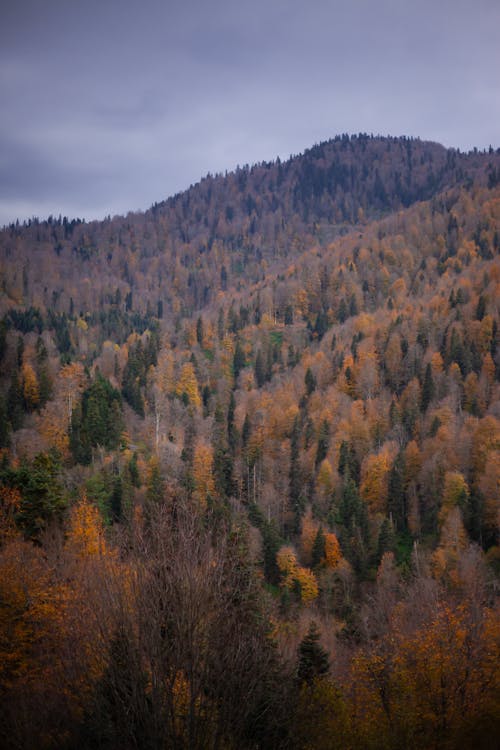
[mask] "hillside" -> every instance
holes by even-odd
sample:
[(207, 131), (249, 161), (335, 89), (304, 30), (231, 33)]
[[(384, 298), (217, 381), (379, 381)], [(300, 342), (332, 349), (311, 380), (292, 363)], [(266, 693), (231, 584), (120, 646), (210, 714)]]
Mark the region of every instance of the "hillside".
[[(0, 690), (6, 747), (30, 747), (34, 737), (46, 736), (45, 747), (106, 747), (292, 747), (442, 748), (485, 747), (498, 722), (498, 536), (500, 485), (500, 151), (464, 154), (412, 138), (336, 137), (284, 162), (264, 163), (205, 178), (187, 190), (141, 213), (90, 223), (59, 218), (7, 227), (1, 232), (0, 363), (0, 588), (9, 605), (2, 616)], [(20, 708), (33, 718), (29, 728), (18, 721)]]

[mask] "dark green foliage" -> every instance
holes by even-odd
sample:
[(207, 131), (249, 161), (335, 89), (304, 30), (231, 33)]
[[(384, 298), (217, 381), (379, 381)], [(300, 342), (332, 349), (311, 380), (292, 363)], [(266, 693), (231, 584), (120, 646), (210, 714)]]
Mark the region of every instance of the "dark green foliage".
[(319, 340), (321, 340), (328, 329), (328, 319), (326, 314), (322, 309), (316, 317), (316, 319), (312, 331), (313, 335)]
[(10, 429), (8, 417), (7, 413), (7, 409), (4, 397), (0, 393), (0, 449), (8, 447), (10, 440)]
[(422, 388), (421, 397), (421, 408), (424, 413), (432, 401), (434, 397), (435, 393), (435, 387), (433, 379), (432, 372), (431, 364), (429, 362), (426, 367)]
[(264, 385), (267, 379), (266, 364), (261, 350), (259, 348), (255, 361), (254, 372), (257, 385), (260, 389)]
[(287, 325), (293, 325), (294, 320), (293, 317), (293, 308), (291, 305), (287, 305), (285, 309), (284, 318), (284, 324)]
[(8, 419), (10, 423), (12, 430), (17, 430), (22, 426), (24, 418), (24, 399), (21, 381), (19, 373), (15, 373), (12, 379), (7, 395), (6, 410)]
[(236, 343), (235, 350), (233, 358), (233, 371), (235, 379), (237, 379), (241, 371), (246, 365), (246, 360), (244, 352), (239, 339), (238, 339)]
[(5, 317), (5, 324), (2, 320), (2, 324), (20, 331), (24, 334), (29, 333), (34, 331), (41, 334), (44, 329), (44, 320), (40, 310), (38, 308), (30, 307), (27, 310), (21, 310), (12, 308)]
[(146, 384), (147, 373), (151, 365), (156, 365), (159, 346), (159, 340), (157, 332), (152, 332), (144, 346), (141, 339), (134, 345), (130, 347), (128, 359), (123, 371), (122, 382), (122, 393), (125, 399), (136, 412), (139, 416), (144, 417), (144, 406), (143, 389)]
[(251, 432), (251, 423), (248, 414), (246, 414), (242, 429), (242, 444), (245, 449), (247, 447)]
[(138, 468), (137, 463), (137, 454), (134, 452), (128, 464), (128, 470), (130, 479), (132, 486), (137, 488), (141, 486), (141, 482)]
[(349, 305), (349, 315), (351, 316), (357, 316), (359, 311), (356, 297), (353, 293), (350, 298)]
[(165, 492), (165, 482), (159, 463), (155, 461), (151, 464), (146, 485), (146, 498), (149, 502), (158, 504), (163, 501)]
[(24, 336), (19, 335), (17, 339), (16, 356), (17, 354), (17, 367), (20, 369), (23, 363), (24, 349), (25, 348), (24, 341)]
[(397, 455), (389, 474), (388, 491), (388, 499), (387, 504), (389, 513), (397, 530), (401, 531), (405, 529), (407, 524), (407, 501), (404, 474), (405, 476), (405, 456), (402, 450)]
[(121, 475), (116, 475), (113, 480), (112, 490), (110, 500), (110, 506), (111, 518), (113, 522), (118, 522), (122, 520), (123, 489)]
[(22, 498), (19, 513), (16, 519), (19, 526), (28, 538), (37, 539), (42, 531), (52, 522), (61, 519), (66, 505), (66, 501), (60, 477), (61, 467), (60, 456), (54, 449), (46, 453), (39, 453), (31, 463), (24, 461), (12, 478), (12, 484), (19, 489)]
[(326, 419), (321, 424), (319, 432), (317, 449), (316, 453), (315, 462), (317, 468), (326, 457), (328, 452), (329, 444), (329, 425)]
[(233, 460), (230, 451), (223, 440), (215, 446), (213, 460), (213, 470), (216, 489), (219, 495), (224, 498), (227, 498), (234, 494), (233, 469)]
[(298, 654), (297, 678), (300, 684), (304, 682), (311, 684), (317, 678), (326, 675), (329, 671), (329, 660), (327, 652), (320, 644), (320, 640), (321, 634), (315, 622), (311, 621), (308, 632), (299, 645)]
[(377, 545), (377, 564), (379, 564), (385, 552), (394, 551), (395, 542), (394, 533), (391, 521), (386, 517), (381, 524)]
[(49, 375), (47, 367), (45, 365), (41, 365), (38, 370), (39, 399), (38, 407), (41, 409), (47, 402), (51, 398), (52, 394), (52, 381)]
[(235, 425), (235, 413), (236, 403), (234, 393), (231, 392), (228, 408), (227, 417), (227, 438), (230, 452), (234, 454), (237, 446), (239, 436), (238, 431)]
[(482, 321), (486, 313), (486, 300), (483, 294), (481, 294), (478, 299), (475, 315), (476, 319)]
[(360, 466), (353, 446), (346, 441), (342, 441), (339, 450), (339, 455), (338, 468), (339, 474), (345, 478), (351, 478), (358, 486), (360, 479)]
[(313, 393), (316, 388), (316, 380), (309, 366), (306, 371), (304, 380), (306, 389), (306, 395), (309, 396)]
[(249, 519), (254, 526), (259, 529), (262, 535), (263, 564), (265, 579), (271, 584), (276, 585), (280, 579), (280, 572), (276, 562), (276, 554), (284, 543), (284, 540), (280, 534), (273, 521), (268, 521), (256, 503), (250, 503), (248, 509)]
[(73, 410), (70, 435), (70, 447), (76, 462), (87, 464), (91, 461), (93, 447), (101, 446), (111, 450), (118, 447), (123, 427), (121, 397), (118, 391), (111, 385), (109, 381), (97, 373), (94, 381), (88, 389), (83, 393), (81, 403)]
[(61, 357), (67, 360), (72, 352), (72, 345), (69, 328), (67, 313), (58, 314), (50, 309), (48, 315), (48, 326), (54, 329), (57, 349), (60, 351)]
[(343, 553), (359, 574), (363, 575), (368, 561), (368, 554), (367, 547), (369, 539), (368, 516), (366, 505), (360, 497), (356, 486), (353, 480), (349, 478), (345, 483), (341, 495), (338, 514), (338, 520), (341, 526), (340, 540)]
[(203, 321), (200, 315), (197, 320), (196, 327), (196, 336), (198, 345), (201, 346), (203, 345), (204, 337), (204, 332)]
[(319, 566), (321, 562), (325, 557), (325, 545), (326, 541), (322, 526), (320, 526), (317, 532), (314, 542), (312, 550), (312, 567), (315, 568)]
[(5, 354), (6, 350), (6, 338), (7, 326), (4, 318), (3, 320), (0, 321), (0, 364), (1, 364)]

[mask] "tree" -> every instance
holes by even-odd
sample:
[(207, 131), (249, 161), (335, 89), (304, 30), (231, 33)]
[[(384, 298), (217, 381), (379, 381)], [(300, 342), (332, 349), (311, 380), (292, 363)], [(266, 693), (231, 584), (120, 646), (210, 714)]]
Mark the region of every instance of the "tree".
[(26, 363), (22, 367), (23, 391), (24, 403), (27, 411), (31, 412), (40, 404), (40, 389), (38, 379), (34, 370), (30, 364)]
[(387, 511), (392, 518), (396, 528), (401, 531), (405, 529), (407, 524), (407, 501), (405, 481), (406, 469), (405, 451), (400, 451), (396, 457), (389, 474), (387, 500)]
[(306, 395), (309, 396), (313, 393), (316, 388), (316, 380), (314, 376), (310, 367), (308, 367), (305, 374), (305, 379)]
[(238, 377), (241, 371), (246, 365), (246, 357), (240, 342), (239, 339), (236, 342), (235, 350), (233, 357), (233, 370), (235, 381)]
[(432, 401), (434, 397), (435, 393), (435, 389), (434, 380), (433, 380), (431, 363), (429, 362), (426, 367), (422, 388), (421, 399), (421, 408), (424, 413)]
[(204, 331), (203, 320), (200, 315), (197, 320), (196, 327), (196, 339), (199, 346), (202, 347), (204, 342)]
[(298, 655), (297, 678), (300, 683), (305, 682), (311, 685), (314, 680), (327, 674), (329, 670), (329, 660), (328, 655), (324, 648), (319, 643), (321, 635), (319, 630), (315, 622), (311, 621), (307, 633), (300, 643), (298, 651)]
[(300, 527), (300, 520), (304, 511), (305, 503), (302, 496), (301, 473), (299, 462), (299, 444), (300, 434), (299, 419), (296, 415), (293, 425), (291, 439), (291, 446), (289, 478), (289, 494), (290, 506), (294, 514), (295, 530), (298, 531)]
[(313, 568), (317, 568), (325, 558), (325, 535), (323, 531), (323, 527), (320, 525), (316, 534), (312, 550), (311, 560), (311, 564)]
[(254, 372), (256, 381), (258, 388), (261, 388), (265, 383), (267, 379), (265, 362), (261, 351), (259, 348), (255, 361)]
[(182, 398), (185, 395), (187, 402), (197, 408), (201, 407), (201, 400), (197, 378), (192, 362), (186, 362), (182, 367), (179, 379), (175, 388), (176, 395)]
[(31, 464), (25, 461), (21, 465), (15, 476), (15, 482), (21, 493), (22, 498), (19, 509), (18, 522), (27, 537), (33, 539), (38, 538), (43, 530), (53, 521), (61, 520), (66, 504), (63, 488), (60, 479), (61, 464), (59, 455), (56, 451), (52, 450), (46, 453), (41, 453), (36, 456)]
[(316, 468), (320, 465), (327, 455), (329, 446), (329, 425), (327, 420), (325, 418), (321, 424), (319, 432), (317, 448), (315, 460), (315, 464)]

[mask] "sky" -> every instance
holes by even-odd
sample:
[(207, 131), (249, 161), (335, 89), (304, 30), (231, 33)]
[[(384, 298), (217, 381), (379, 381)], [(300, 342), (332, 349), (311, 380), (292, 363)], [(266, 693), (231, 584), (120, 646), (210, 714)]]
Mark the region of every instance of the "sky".
[(91, 219), (145, 209), (198, 181), (203, 175), (301, 152), (315, 143), (345, 132), (414, 136), (462, 149), (500, 147), (500, 1), (494, 0), (2, 0), (0, 30), (0, 225), (37, 216), (62, 215)]

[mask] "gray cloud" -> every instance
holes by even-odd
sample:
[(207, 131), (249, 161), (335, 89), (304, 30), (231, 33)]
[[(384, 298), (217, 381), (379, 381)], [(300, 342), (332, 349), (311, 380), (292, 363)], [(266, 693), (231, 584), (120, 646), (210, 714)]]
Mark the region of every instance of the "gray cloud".
[(255, 0), (251, 3), (225, 0), (147, 0), (141, 4), (123, 0), (45, 0), (8, 0), (0, 29), (0, 222), (59, 213), (90, 218), (142, 208), (188, 186), (208, 171), (222, 171), (243, 163), (290, 155), (341, 132), (367, 132), (416, 135), (461, 148), (499, 146), (500, 97), (498, 29), (500, 25), (500, 6), (496, 0), (421, 0), (418, 4), (408, 0)]

